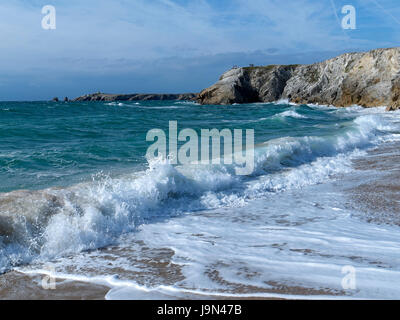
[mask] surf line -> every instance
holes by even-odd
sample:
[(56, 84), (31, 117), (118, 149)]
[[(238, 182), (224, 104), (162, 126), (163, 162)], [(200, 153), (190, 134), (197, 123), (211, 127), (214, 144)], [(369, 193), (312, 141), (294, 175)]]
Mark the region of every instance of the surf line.
[[(243, 129), (237, 129), (232, 130), (228, 129), (201, 129), (200, 139), (196, 130), (189, 128), (183, 129), (178, 133), (178, 121), (169, 121), (168, 147), (168, 159), (170, 164), (174, 165), (178, 164), (183, 165), (195, 164), (210, 165), (230, 165), (235, 164), (235, 171), (236, 175), (249, 175), (253, 173), (254, 169), (254, 129), (246, 129), (245, 136), (245, 149), (243, 153)], [(147, 148), (146, 157), (150, 164), (152, 160), (167, 156), (167, 136), (163, 129), (153, 129), (147, 132), (146, 139), (147, 142), (155, 142)], [(178, 150), (178, 142), (185, 142)], [(223, 150), (223, 154), (221, 157), (221, 146)], [(200, 145), (200, 155), (199, 152), (199, 143)]]

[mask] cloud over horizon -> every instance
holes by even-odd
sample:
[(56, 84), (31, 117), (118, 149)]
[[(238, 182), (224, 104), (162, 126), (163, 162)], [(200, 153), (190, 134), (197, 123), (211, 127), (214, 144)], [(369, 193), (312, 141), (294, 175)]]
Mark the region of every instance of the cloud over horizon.
[[(378, 47), (396, 46), (400, 36), (400, 23), (396, 18), (400, 12), (399, 6), (392, 0), (352, 0), (357, 10), (357, 30), (344, 30), (340, 27), (341, 9), (348, 1), (336, 0), (289, 0), (284, 2), (273, 0), (142, 0), (126, 1), (88, 0), (84, 2), (75, 0), (55, 0), (46, 2), (34, 0), (11, 0), (0, 4), (0, 65), (2, 72), (0, 78), (0, 100), (48, 99), (55, 95), (72, 97), (95, 90), (111, 92), (172, 92), (197, 91), (215, 81), (220, 73), (234, 64), (311, 63), (351, 50), (367, 50)], [(41, 8), (48, 4), (55, 6), (57, 13), (57, 30), (43, 30), (41, 26)]]

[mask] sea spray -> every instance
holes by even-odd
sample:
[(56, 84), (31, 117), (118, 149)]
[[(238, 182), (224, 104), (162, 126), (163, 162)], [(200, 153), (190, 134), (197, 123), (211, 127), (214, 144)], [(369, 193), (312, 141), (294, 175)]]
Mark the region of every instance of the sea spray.
[(323, 182), (336, 174), (351, 170), (350, 158), (362, 150), (380, 143), (381, 139), (387, 136), (393, 128), (378, 114), (369, 115), (356, 111), (356, 117), (350, 118), (346, 112), (345, 118), (337, 129), (330, 129), (331, 133), (296, 137), (284, 136), (259, 143), (255, 150), (255, 170), (251, 176), (239, 176), (235, 174), (236, 165), (211, 165), (192, 164), (181, 166), (172, 165), (168, 160), (157, 159), (150, 163), (148, 170), (135, 170), (131, 173), (125, 173), (117, 177), (108, 176), (98, 177), (93, 182), (85, 182), (62, 188), (51, 188), (35, 191), (14, 191), (0, 195), (0, 216), (1, 242), (0, 264), (1, 271), (7, 271), (10, 267), (35, 260), (47, 260), (69, 253), (75, 253), (89, 249), (94, 249), (118, 242), (121, 235), (136, 231), (141, 225), (168, 220), (188, 212), (224, 207), (241, 207), (249, 201), (263, 196), (268, 193), (292, 189)]
[[(184, 129), (178, 133), (178, 125), (177, 121), (169, 121), (168, 144), (168, 159), (170, 164), (177, 165), (175, 164), (184, 165), (195, 164), (210, 165), (208, 164), (218, 165), (223, 164), (228, 165), (234, 162), (237, 166), (235, 169), (235, 175), (249, 175), (253, 173), (254, 167), (254, 129), (247, 129), (245, 133), (246, 138), (244, 142), (242, 129), (234, 129), (233, 132), (229, 129), (201, 129), (201, 135), (200, 139), (195, 129), (188, 128)], [(146, 136), (146, 141), (150, 142), (157, 141), (147, 148), (146, 157), (148, 161), (161, 157), (166, 157), (167, 153), (167, 134), (161, 129), (150, 129)], [(178, 141), (185, 142), (178, 150)], [(245, 144), (245, 150), (243, 154), (243, 141)], [(221, 146), (223, 146), (223, 155), (221, 155)]]

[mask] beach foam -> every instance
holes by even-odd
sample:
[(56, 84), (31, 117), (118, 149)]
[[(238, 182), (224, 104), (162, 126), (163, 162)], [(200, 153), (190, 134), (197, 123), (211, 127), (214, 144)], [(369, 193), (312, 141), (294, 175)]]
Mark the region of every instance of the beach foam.
[(368, 114), (364, 112), (340, 130), (339, 134), (326, 136), (284, 137), (267, 141), (256, 148), (256, 169), (251, 177), (239, 177), (234, 175), (235, 166), (206, 166), (196, 165), (184, 167), (174, 167), (166, 161), (158, 161), (151, 163), (147, 171), (128, 174), (118, 178), (111, 178), (107, 176), (95, 176), (93, 182), (80, 184), (67, 188), (58, 189), (52, 188), (40, 191), (16, 191), (0, 195), (0, 227), (2, 231), (0, 261), (0, 270), (4, 271), (12, 266), (28, 262), (34, 259), (48, 259), (69, 253), (76, 253), (84, 250), (97, 248), (118, 242), (118, 237), (123, 234), (135, 231), (140, 225), (163, 220), (188, 212), (225, 207), (241, 207), (251, 200), (272, 192), (283, 191), (320, 183), (339, 173), (349, 172), (351, 168), (350, 159), (366, 148), (379, 144), (386, 131), (394, 129), (378, 114)]

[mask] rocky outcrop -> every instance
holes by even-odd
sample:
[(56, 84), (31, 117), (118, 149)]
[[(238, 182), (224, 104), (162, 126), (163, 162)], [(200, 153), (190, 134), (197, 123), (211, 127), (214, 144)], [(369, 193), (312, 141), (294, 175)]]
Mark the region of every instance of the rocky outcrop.
[(297, 66), (280, 66), (270, 65), (272, 66), (239, 68), (230, 70), (222, 75), (219, 81), (211, 87), (202, 91), (199, 95), (197, 99), (201, 104), (226, 104), (241, 103), (264, 102), (276, 101), (280, 98), (287, 82), (290, 78)]
[(400, 77), (396, 77), (392, 82), (391, 95), (391, 102), (388, 107), (388, 111), (392, 111), (400, 109)]
[(202, 104), (224, 104), (262, 102), (271, 102), (281, 99), (287, 99), (292, 102), (301, 104), (312, 103), (333, 105), (339, 107), (344, 107), (356, 104), (366, 107), (387, 106), (389, 110), (395, 110), (400, 108), (400, 48), (392, 48), (388, 49), (379, 49), (364, 53), (348, 53), (326, 61), (309, 65), (277, 65), (262, 67), (237, 68), (224, 73), (218, 82), (200, 93), (197, 100)]
[(194, 100), (198, 95), (194, 93), (178, 94), (115, 94), (93, 93), (95, 94), (90, 94), (79, 97), (73, 100), (76, 101), (109, 101), (107, 102), (116, 101), (136, 101), (159, 100)]

